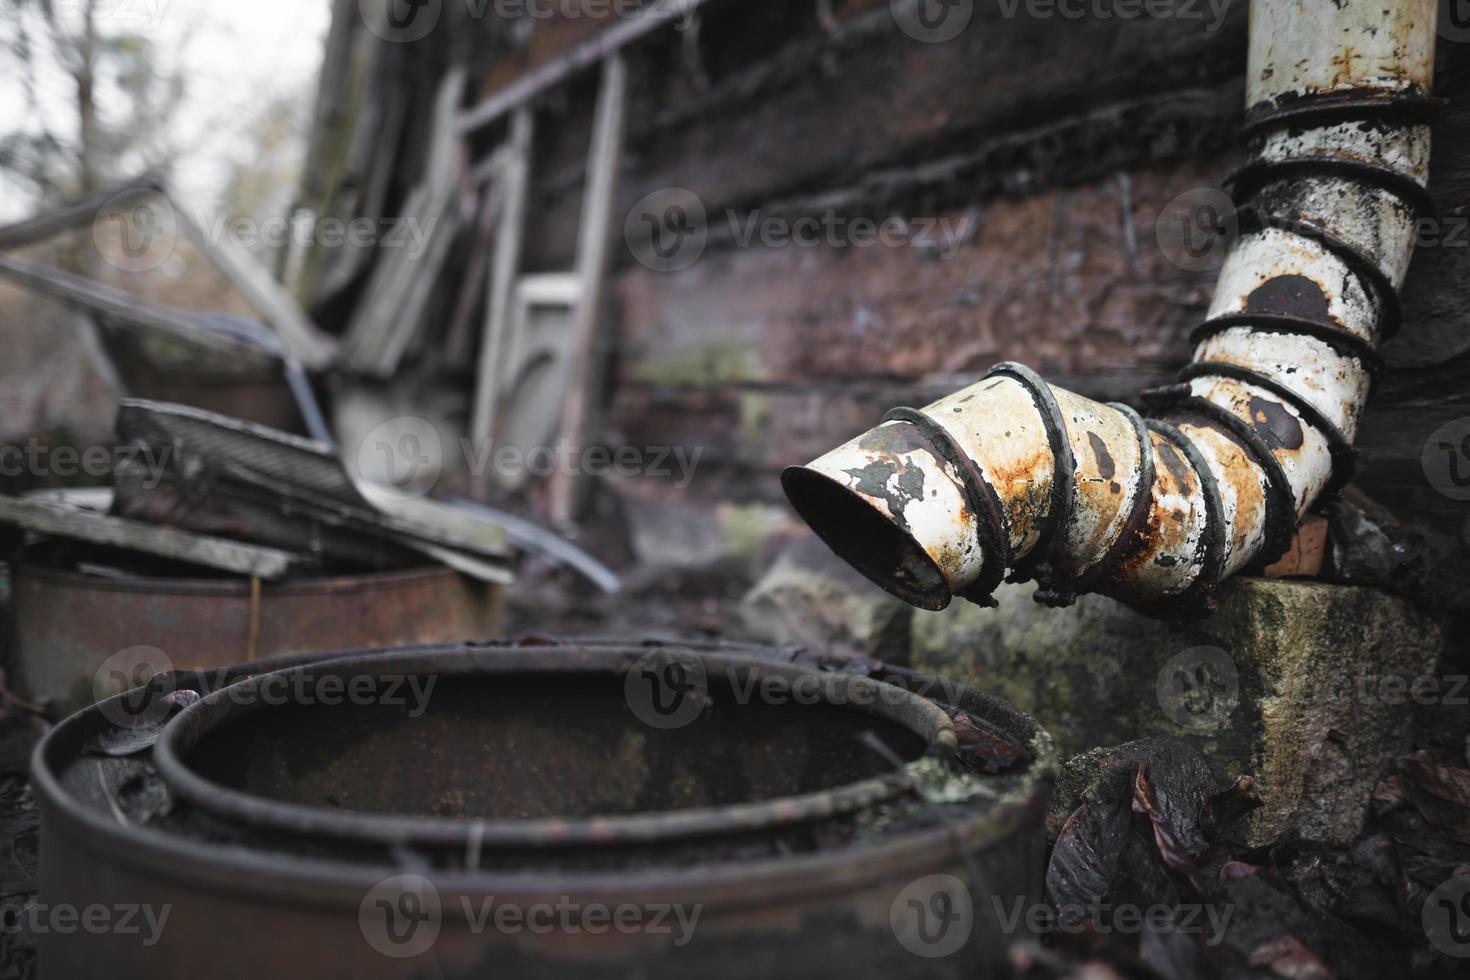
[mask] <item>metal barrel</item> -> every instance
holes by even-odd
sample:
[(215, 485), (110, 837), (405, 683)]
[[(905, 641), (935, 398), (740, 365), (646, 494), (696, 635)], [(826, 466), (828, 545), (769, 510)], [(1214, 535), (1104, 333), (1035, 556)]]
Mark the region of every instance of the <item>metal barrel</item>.
[[(790, 649), (613, 642), (501, 644), (372, 651), (158, 676), (148, 686), (86, 708), (56, 727), (36, 750), (34, 784), (42, 816), (41, 907), (134, 909), (139, 931), (103, 929), (39, 935), (41, 980), (97, 974), (119, 977), (377, 977), (1000, 976), (1027, 917), (1013, 914), (1040, 900), (1044, 852), (1043, 816), (1054, 760), (1048, 737), (1031, 719), (987, 695), (906, 672), (824, 669)], [(1001, 766), (977, 766), (956, 726), (1017, 750)]]
[(138, 655), (153, 669), (203, 669), (320, 650), (455, 642), (498, 635), (502, 626), (501, 589), (468, 579), (444, 567), (302, 579), (276, 584), (224, 578), (161, 578), (139, 575), (104, 577), (24, 562), (12, 568), (13, 633), (8, 672), (17, 693), (33, 703), (46, 703), (60, 717), (120, 688), (98, 674), (118, 652), (146, 647), (153, 652)]

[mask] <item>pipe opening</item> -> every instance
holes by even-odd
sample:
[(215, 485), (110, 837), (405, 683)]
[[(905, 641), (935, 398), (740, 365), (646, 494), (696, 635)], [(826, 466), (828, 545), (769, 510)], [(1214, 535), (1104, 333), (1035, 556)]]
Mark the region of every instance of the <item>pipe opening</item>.
[(782, 475), (783, 490), (794, 509), (826, 545), (875, 584), (904, 601), (924, 609), (936, 611), (947, 608), (953, 595), (939, 567), (911, 535), (845, 485), (806, 467), (790, 467)]

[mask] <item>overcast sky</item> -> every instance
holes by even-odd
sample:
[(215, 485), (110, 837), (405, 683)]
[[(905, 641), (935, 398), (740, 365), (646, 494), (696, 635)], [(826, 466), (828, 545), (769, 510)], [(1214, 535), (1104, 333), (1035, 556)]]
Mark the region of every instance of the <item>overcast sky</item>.
[[(182, 64), (190, 89), (178, 126), (185, 143), (194, 149), (175, 165), (175, 182), (184, 198), (202, 209), (216, 206), (227, 181), (231, 160), (249, 160), (249, 134), (264, 108), (281, 96), (298, 97), (307, 108), (314, 102), (319, 67), (330, 18), (329, 0), (100, 0), (98, 30), (106, 34), (136, 33), (150, 38), (164, 64)], [(48, 72), (39, 81), (43, 103), (55, 105), (56, 128), (72, 135), (76, 118), (69, 79)], [(23, 95), (9, 55), (0, 74), (0, 132), (25, 123)], [(14, 220), (32, 211), (36, 202), (25, 200), (13, 184), (0, 183), (0, 221)], [(13, 34), (16, 0), (0, 0), (0, 19), (7, 37)], [(81, 0), (52, 0), (63, 17), (74, 17)]]

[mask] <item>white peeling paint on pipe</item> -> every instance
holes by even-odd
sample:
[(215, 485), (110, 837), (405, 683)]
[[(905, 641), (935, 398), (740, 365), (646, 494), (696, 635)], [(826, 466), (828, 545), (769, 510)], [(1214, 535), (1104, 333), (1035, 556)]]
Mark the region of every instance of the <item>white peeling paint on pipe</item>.
[(1208, 612), (1220, 579), (1274, 561), (1288, 547), (1292, 530), (1319, 496), (1351, 476), (1351, 446), (1377, 365), (1376, 346), (1397, 327), (1399, 289), (1407, 272), (1419, 215), (1426, 206), (1436, 1), (1257, 0), (1252, 7), (1247, 89), (1249, 162), (1233, 180), (1241, 222), (1182, 383), (1146, 395), (1153, 419), (1048, 385), (1020, 365), (1002, 365), (981, 381), (920, 411), (896, 410), (884, 425), (782, 479), (793, 505), (831, 547), (879, 584), (923, 608), (943, 608), (957, 594), (983, 603), (1003, 577), (1038, 580), (1037, 600), (1065, 606), (1080, 592), (1101, 591), (1163, 616), (1182, 620)]

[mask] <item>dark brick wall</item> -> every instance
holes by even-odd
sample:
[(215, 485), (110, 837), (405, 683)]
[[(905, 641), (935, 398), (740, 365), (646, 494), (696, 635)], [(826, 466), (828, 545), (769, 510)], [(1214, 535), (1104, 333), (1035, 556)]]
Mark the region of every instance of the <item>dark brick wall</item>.
[[(810, 4), (715, 3), (696, 38), (670, 33), (638, 49), (634, 109), (621, 197), (624, 215), (649, 194), (677, 186), (695, 193), (708, 215), (709, 242), (700, 260), (681, 272), (650, 271), (623, 248), (616, 278), (616, 322), (606, 342), (612, 379), (603, 418), (607, 439), (637, 444), (679, 442), (705, 449), (694, 493), (699, 500), (778, 502), (777, 474), (872, 425), (889, 406), (925, 403), (1005, 358), (1028, 362), (1059, 383), (1095, 396), (1132, 401), (1140, 388), (1167, 380), (1189, 358), (1188, 332), (1202, 318), (1215, 276), (1211, 263), (1184, 262), (1157, 234), (1180, 196), (1208, 194), (1239, 160), (1235, 137), (1242, 113), (1247, 4), (1234, 3), (1217, 31), (1203, 19), (1033, 19), (982, 1), (964, 34), (944, 44), (921, 44), (897, 29), (885, 2), (838, 3), (825, 23)], [(1385, 354), (1391, 370), (1374, 395), (1362, 437), (1361, 488), (1421, 531), (1441, 577), (1461, 574), (1470, 527), (1466, 507), (1433, 491), (1419, 463), (1425, 442), (1440, 423), (1470, 414), (1470, 227), (1470, 45), (1441, 42), (1437, 90), (1450, 104), (1437, 126), (1432, 190), (1443, 215), (1436, 243), (1420, 248), (1405, 293), (1406, 323)], [(593, 93), (590, 79), (548, 106), (541, 129), (529, 264), (541, 270), (570, 267)], [(752, 215), (763, 221), (907, 219), (918, 241), (894, 246), (773, 246), (739, 240)], [(952, 241), (925, 224), (946, 221)]]

